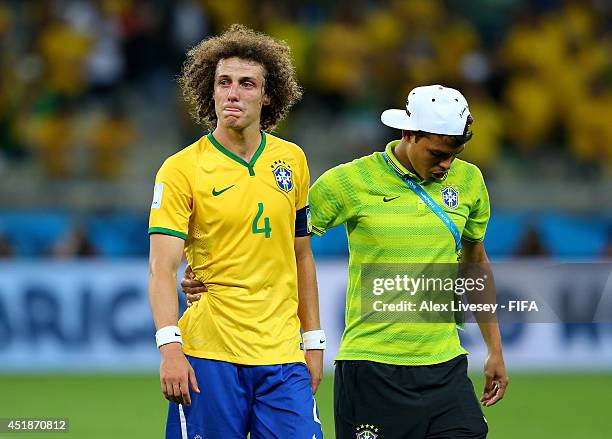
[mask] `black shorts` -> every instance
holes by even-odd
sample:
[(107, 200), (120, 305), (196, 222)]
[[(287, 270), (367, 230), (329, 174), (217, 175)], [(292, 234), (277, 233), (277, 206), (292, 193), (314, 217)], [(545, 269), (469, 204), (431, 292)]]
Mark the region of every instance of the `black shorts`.
[(444, 363), (427, 366), (402, 366), (366, 361), (336, 361), (334, 392), (334, 404), (336, 439), (426, 439), (487, 438), (488, 428), (471, 381), (467, 374), (467, 359), (464, 354)]

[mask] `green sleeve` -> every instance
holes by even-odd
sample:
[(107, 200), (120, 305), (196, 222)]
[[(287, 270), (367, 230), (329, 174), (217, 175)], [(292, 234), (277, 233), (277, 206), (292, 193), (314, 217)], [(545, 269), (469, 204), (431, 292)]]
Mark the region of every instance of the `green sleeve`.
[(485, 183), (480, 170), (477, 169), (477, 173), (474, 178), (474, 182), (476, 194), (475, 199), (471, 207), (469, 216), (465, 225), (462, 237), (472, 241), (481, 241), (484, 239), (487, 226), (490, 216), (490, 209), (489, 198)]
[(345, 202), (341, 189), (344, 185), (342, 183), (342, 175), (337, 168), (332, 168), (319, 177), (311, 187), (309, 193), (309, 201), (311, 217), (312, 231), (318, 235), (323, 235), (325, 231), (338, 225), (345, 223), (350, 216), (349, 207)]

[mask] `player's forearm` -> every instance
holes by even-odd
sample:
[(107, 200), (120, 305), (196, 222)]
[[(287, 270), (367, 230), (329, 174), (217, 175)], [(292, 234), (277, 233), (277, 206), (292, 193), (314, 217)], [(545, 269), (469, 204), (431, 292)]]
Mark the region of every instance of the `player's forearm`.
[[(480, 279), (484, 279), (484, 290), (467, 293), (467, 298), (470, 303), (481, 304), (496, 304), (496, 291), (493, 273), (483, 242), (472, 242), (464, 240), (463, 243), (462, 276), (468, 278), (474, 279), (476, 282)], [(502, 345), (500, 332), (496, 314), (486, 311), (474, 313), (484, 340), (487, 346), (489, 353), (502, 353)]]
[[(482, 291), (476, 290), (466, 293), (467, 299), (470, 304), (483, 305), (496, 305), (496, 290), (494, 280), (493, 272), (487, 259), (475, 262), (463, 266), (462, 275), (467, 279), (472, 279), (476, 285), (481, 281), (485, 288)], [(480, 331), (487, 346), (490, 353), (501, 351), (501, 340), (496, 311), (484, 310), (480, 311), (474, 311), (474, 315), (479, 325)]]
[(176, 291), (177, 279), (176, 271), (172, 273), (169, 269), (152, 268), (149, 273), (149, 300), (155, 324), (157, 330), (166, 326), (173, 326), (177, 325), (178, 317), (178, 301)]
[(497, 322), (480, 322), (479, 325), (480, 331), (490, 354), (502, 354), (502, 345), (501, 336)]
[[(489, 353), (497, 353), (501, 354), (502, 348), (501, 337), (496, 312), (492, 313), (489, 311), (478, 311), (474, 313), (484, 340), (488, 348)], [(484, 291), (470, 293), (468, 299), (471, 303), (496, 305), (496, 290), (494, 280), (493, 272), (487, 259), (486, 261), (473, 265), (474, 273), (473, 277), (478, 277), (485, 280), (484, 283), (485, 286)]]
[(298, 295), (299, 299), (298, 310), (298, 315), (303, 332), (320, 329), (320, 321), (318, 295), (315, 266), (313, 257), (309, 247), (307, 252), (296, 256), (298, 280)]
[[(480, 331), (487, 346), (489, 353), (501, 353), (502, 345), (500, 332), (496, 312), (492, 312), (483, 310), (474, 312), (475, 318), (479, 325)], [(468, 294), (468, 299), (470, 303), (492, 305), (496, 305), (496, 292), (492, 270), (488, 262), (479, 265), (476, 271), (479, 277), (485, 278), (485, 289), (481, 292), (475, 292)]]

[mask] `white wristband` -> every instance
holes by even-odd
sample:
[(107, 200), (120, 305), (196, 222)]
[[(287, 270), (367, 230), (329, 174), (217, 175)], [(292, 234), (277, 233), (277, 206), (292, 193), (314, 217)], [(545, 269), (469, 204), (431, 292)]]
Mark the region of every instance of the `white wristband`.
[(182, 344), (182, 338), (181, 333), (179, 327), (175, 326), (168, 326), (158, 329), (155, 336), (157, 347), (159, 348), (164, 345), (171, 343), (177, 342)]
[(324, 330), (314, 330), (312, 331), (304, 332), (302, 335), (304, 346), (304, 350), (326, 350), (326, 338)]

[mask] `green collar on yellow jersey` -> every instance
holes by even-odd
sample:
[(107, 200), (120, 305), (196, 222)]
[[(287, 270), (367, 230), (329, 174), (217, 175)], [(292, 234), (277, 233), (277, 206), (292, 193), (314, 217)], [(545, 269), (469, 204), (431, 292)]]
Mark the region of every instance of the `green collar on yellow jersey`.
[(408, 177), (420, 183), (422, 180), (418, 175), (410, 171), (403, 165), (400, 162), (397, 158), (393, 150), (393, 149), (402, 141), (398, 140), (387, 143), (385, 150), (389, 159), (389, 163), (391, 167), (398, 174), (402, 177)]
[(254, 166), (257, 160), (262, 153), (265, 147), (266, 143), (266, 136), (265, 132), (261, 131), (262, 138), (259, 146), (257, 150), (251, 159), (248, 163), (243, 159), (239, 157), (224, 147), (216, 140), (211, 131), (207, 136), (210, 142), (222, 153), (231, 159), (244, 166), (248, 168), (250, 177), (255, 175)]

